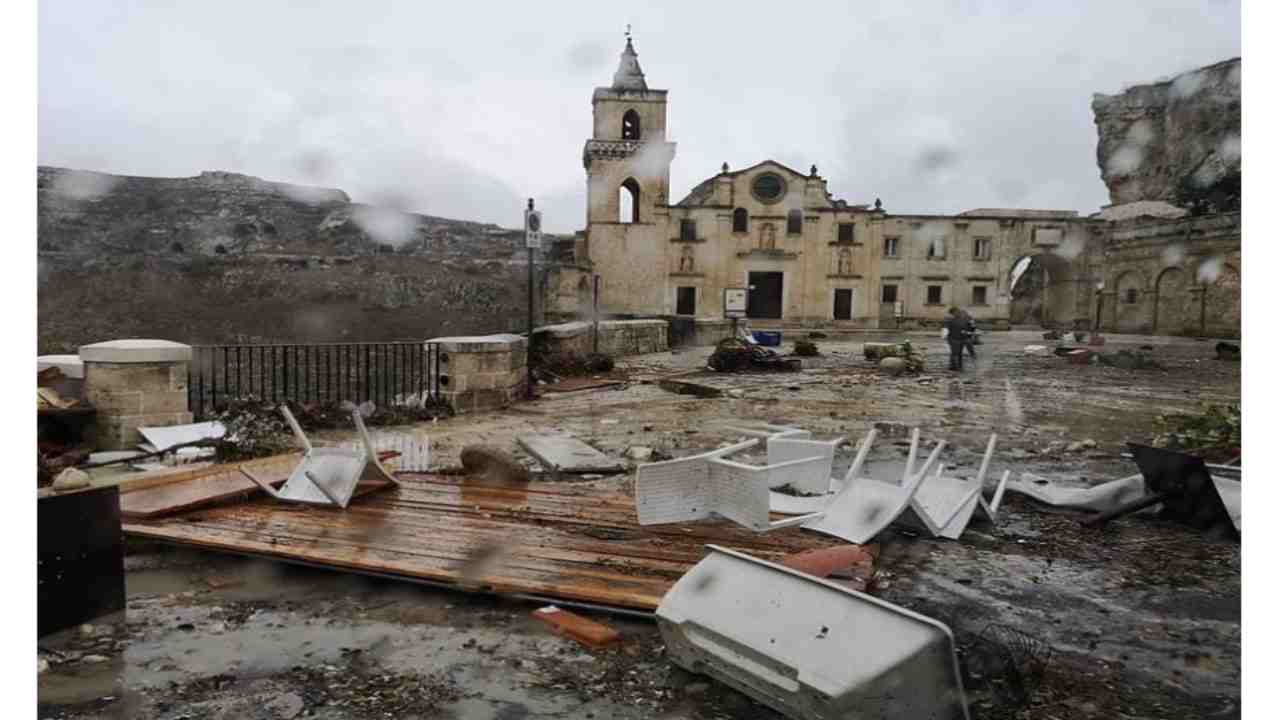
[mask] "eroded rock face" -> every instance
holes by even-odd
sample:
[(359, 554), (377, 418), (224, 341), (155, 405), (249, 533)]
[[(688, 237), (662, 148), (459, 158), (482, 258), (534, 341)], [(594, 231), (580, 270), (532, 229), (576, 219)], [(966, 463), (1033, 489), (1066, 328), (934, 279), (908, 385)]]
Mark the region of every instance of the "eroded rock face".
[(1116, 95), (1094, 94), (1092, 106), (1098, 131), (1097, 162), (1114, 204), (1146, 200), (1161, 200), (1189, 208), (1211, 196), (1217, 210), (1230, 209), (1232, 185), (1235, 189), (1234, 202), (1238, 204), (1241, 113), (1241, 60), (1236, 58), (1188, 72), (1162, 82), (1133, 86)]
[[(79, 345), (117, 337), (163, 337), (194, 344), (282, 342), (371, 341), (499, 332), (523, 326), (526, 309), (525, 253), (521, 231), (488, 224), (434, 217), (352, 203), (344, 191), (278, 183), (236, 173), (208, 172), (189, 178), (130, 177), (62, 168), (37, 168), (39, 346), (42, 352), (73, 352)], [(556, 259), (557, 243), (572, 245), (572, 238), (547, 236), (551, 248), (537, 258), (540, 269)]]

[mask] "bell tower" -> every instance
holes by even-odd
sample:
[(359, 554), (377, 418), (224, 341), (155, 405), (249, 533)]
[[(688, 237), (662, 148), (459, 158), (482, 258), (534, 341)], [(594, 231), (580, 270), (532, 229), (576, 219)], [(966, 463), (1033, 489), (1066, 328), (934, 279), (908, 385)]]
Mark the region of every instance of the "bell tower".
[(588, 202), (587, 223), (646, 223), (665, 222), (665, 207), (668, 202), (670, 165), (675, 153), (675, 143), (666, 142), (667, 91), (650, 89), (647, 85), (629, 33), (610, 87), (597, 87), (593, 94), (593, 134), (584, 147), (583, 164), (588, 176)]
[(638, 60), (628, 29), (627, 40), (611, 85), (593, 90), (593, 131), (582, 152), (588, 183), (587, 221), (584, 246), (590, 266), (601, 277), (600, 298), (602, 310), (612, 313), (660, 314), (666, 311), (668, 253), (670, 244), (669, 179), (676, 144), (666, 140), (667, 91), (649, 89)]

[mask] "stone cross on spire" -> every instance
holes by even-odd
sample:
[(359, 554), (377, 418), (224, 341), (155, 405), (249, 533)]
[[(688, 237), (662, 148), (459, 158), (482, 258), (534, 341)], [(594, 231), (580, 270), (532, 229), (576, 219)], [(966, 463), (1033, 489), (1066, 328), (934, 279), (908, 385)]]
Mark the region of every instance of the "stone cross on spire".
[(626, 35), (626, 45), (621, 55), (618, 68), (615, 73), (612, 88), (626, 90), (644, 90), (648, 89), (633, 46), (631, 37), (630, 24), (628, 24)]

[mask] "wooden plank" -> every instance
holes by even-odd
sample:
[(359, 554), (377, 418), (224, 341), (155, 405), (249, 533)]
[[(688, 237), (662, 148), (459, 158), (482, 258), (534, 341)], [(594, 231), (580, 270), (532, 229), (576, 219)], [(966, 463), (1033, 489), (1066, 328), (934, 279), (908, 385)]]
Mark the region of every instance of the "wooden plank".
[[(133, 488), (120, 497), (120, 513), (127, 518), (148, 518), (179, 513), (215, 504), (247, 499), (263, 491), (242, 473), (241, 469), (247, 470), (263, 481), (277, 488), (285, 482), (298, 461), (299, 455), (284, 455), (227, 465), (218, 465), (171, 477), (164, 477), (162, 484), (141, 488)], [(352, 497), (358, 497), (389, 487), (394, 483), (379, 479), (361, 481)]]
[[(125, 534), (220, 550), (310, 563), (341, 569), (454, 584), (461, 588), (538, 595), (652, 611), (674, 582), (705, 555), (705, 545), (712, 542), (775, 561), (788, 554), (844, 544), (834, 539), (792, 528), (759, 535), (724, 520), (645, 528), (636, 523), (633, 501), (616, 479), (570, 484), (534, 482), (519, 488), (475, 485), (455, 476), (402, 474), (398, 488), (342, 509), (283, 504), (264, 497), (164, 518), (130, 520), (124, 527)], [(474, 556), (498, 547), (499, 558), (483, 577), (467, 577)]]

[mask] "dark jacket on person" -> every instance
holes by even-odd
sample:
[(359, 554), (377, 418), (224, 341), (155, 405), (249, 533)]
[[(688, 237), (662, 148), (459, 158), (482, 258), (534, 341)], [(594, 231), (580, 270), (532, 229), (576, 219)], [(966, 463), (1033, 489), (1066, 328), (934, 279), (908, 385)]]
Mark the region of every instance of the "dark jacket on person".
[(969, 336), (969, 323), (965, 318), (959, 315), (952, 315), (944, 322), (944, 326), (947, 330), (947, 340), (949, 344), (962, 344), (966, 342)]

